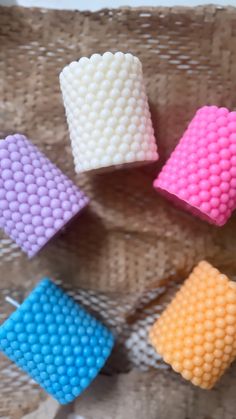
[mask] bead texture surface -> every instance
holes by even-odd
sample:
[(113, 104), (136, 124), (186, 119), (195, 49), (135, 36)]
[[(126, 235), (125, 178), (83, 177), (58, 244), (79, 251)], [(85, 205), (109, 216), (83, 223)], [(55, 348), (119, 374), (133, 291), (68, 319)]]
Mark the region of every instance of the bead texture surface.
[(0, 141), (0, 226), (22, 249), (30, 257), (35, 255), (63, 226), (83, 208), (87, 205), (88, 199), (73, 183), (70, 179), (66, 176), (24, 136), (19, 134), (11, 135)]
[(225, 108), (219, 108), (215, 106), (204, 106), (198, 110), (177, 146), (154, 183), (154, 187), (164, 194), (165, 196), (192, 213), (209, 222), (220, 226), (224, 225), (229, 218), (232, 212), (236, 207), (236, 112), (230, 112)]
[(150, 162), (158, 160), (157, 148), (154, 135), (142, 73), (142, 67), (138, 58), (132, 55), (119, 52), (113, 54), (109, 52), (102, 55), (94, 54), (89, 58), (83, 57), (77, 62), (73, 62), (62, 70), (60, 77), (60, 82), (70, 135), (76, 173), (112, 167), (144, 162)]
[(220, 377), (236, 357), (236, 283), (230, 280), (207, 262), (202, 261), (195, 268), (169, 305), (150, 330), (150, 341), (158, 353), (163, 356), (165, 362), (169, 363), (175, 371), (180, 373), (185, 379), (189, 380), (194, 384), (204, 389), (211, 389)]
[(25, 371), (49, 393), (62, 404), (69, 403), (83, 391), (91, 382), (102, 368), (112, 349), (114, 342), (114, 338), (109, 330), (89, 314), (50, 280), (44, 278), (23, 303), (5, 322), (0, 328), (0, 349), (14, 362)]

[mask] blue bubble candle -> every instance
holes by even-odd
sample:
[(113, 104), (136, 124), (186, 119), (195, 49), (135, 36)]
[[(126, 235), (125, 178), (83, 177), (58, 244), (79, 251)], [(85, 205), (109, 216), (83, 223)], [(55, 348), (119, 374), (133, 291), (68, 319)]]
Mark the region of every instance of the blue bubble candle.
[(0, 327), (0, 349), (14, 362), (34, 379), (44, 390), (50, 394), (61, 404), (69, 403), (83, 392), (97, 375), (105, 363), (111, 352), (114, 342), (113, 336), (109, 330), (97, 320), (89, 314), (69, 296), (49, 279), (43, 279), (19, 307)]

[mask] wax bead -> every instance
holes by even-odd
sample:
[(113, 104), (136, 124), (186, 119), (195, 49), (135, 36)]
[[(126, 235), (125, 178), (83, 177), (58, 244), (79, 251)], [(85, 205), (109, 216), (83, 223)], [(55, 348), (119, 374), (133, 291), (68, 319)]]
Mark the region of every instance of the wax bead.
[[(115, 340), (109, 330), (89, 314), (79, 305), (64, 293), (49, 279), (43, 279), (17, 310), (0, 327), (0, 349), (14, 362), (26, 372), (48, 392), (62, 404), (70, 402), (86, 388), (99, 372), (105, 363), (111, 352)], [(89, 342), (89, 337), (97, 332), (99, 338), (96, 342), (96, 346)], [(80, 327), (82, 319), (85, 315), (87, 320), (87, 326)], [(42, 297), (46, 295), (50, 297), (47, 304)], [(60, 314), (53, 311), (56, 304)], [(78, 314), (70, 315), (74, 308)], [(60, 315), (60, 327), (58, 327), (57, 319)], [(67, 314), (63, 311), (65, 307), (69, 308)], [(51, 335), (52, 325), (54, 335)], [(98, 354), (96, 348), (100, 349)]]
[[(230, 280), (207, 262), (202, 261), (195, 268), (171, 302), (150, 330), (150, 341), (156, 350), (164, 359), (169, 364), (186, 379), (192, 381), (192, 383), (206, 389), (212, 388), (236, 356), (236, 347), (234, 343), (236, 339), (236, 283)], [(208, 301), (212, 301), (210, 310)]]
[[(154, 187), (166, 197), (179, 206), (189, 211), (193, 214), (213, 224), (220, 226), (224, 225), (231, 215), (236, 206), (236, 123), (232, 124), (231, 119), (234, 112), (230, 112), (225, 108), (218, 108), (215, 106), (204, 106), (198, 110), (181, 139), (157, 178), (154, 182)], [(225, 109), (224, 117), (221, 114), (221, 109)]]
[[(87, 197), (52, 163), (24, 136), (19, 134), (11, 135), (0, 141), (0, 168), (4, 169), (0, 171), (0, 227), (31, 257), (35, 255), (54, 235), (88, 203)], [(60, 198), (60, 192), (61, 188), (65, 189), (63, 199)], [(54, 180), (47, 180), (49, 173), (52, 174)], [(65, 202), (69, 203), (67, 204), (66, 211), (64, 206)], [(70, 201), (73, 196), (74, 204)], [(15, 151), (11, 151), (13, 146)]]
[(94, 170), (101, 170), (105, 168), (137, 163), (152, 162), (158, 159), (157, 149), (148, 105), (142, 73), (142, 67), (138, 58), (132, 55), (119, 52), (114, 54), (109, 53), (109, 61), (106, 54), (101, 54), (92, 55), (90, 59), (82, 57), (78, 62), (74, 62), (63, 69), (60, 75), (60, 83), (67, 117), (76, 172), (79, 173)]

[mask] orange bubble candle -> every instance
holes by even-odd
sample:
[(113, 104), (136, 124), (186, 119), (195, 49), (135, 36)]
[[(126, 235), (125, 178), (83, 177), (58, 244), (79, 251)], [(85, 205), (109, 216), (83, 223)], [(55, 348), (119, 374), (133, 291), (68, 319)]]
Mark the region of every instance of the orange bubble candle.
[(236, 284), (206, 261), (202, 261), (195, 268), (171, 302), (150, 330), (150, 340), (155, 349), (172, 368), (194, 384), (204, 389), (211, 389), (236, 357)]

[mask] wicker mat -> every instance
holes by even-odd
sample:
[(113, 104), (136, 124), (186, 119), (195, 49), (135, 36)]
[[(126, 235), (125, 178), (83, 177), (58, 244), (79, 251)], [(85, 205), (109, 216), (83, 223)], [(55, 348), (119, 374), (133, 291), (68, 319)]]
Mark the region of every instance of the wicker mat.
[[(32, 288), (42, 276), (48, 275), (64, 285), (73, 296), (99, 315), (117, 334), (117, 347), (104, 373), (126, 372), (135, 367), (148, 372), (127, 375), (130, 384), (126, 388), (141, 405), (143, 400), (139, 388), (139, 383), (153, 407), (148, 419), (188, 418), (195, 419), (235, 419), (235, 367), (230, 370), (212, 393), (206, 393), (185, 383), (173, 372), (161, 371), (165, 366), (146, 342), (148, 328), (170, 297), (176, 287), (200, 259), (205, 258), (232, 277), (236, 271), (236, 216), (232, 217), (225, 227), (218, 229), (175, 209), (152, 189), (152, 180), (172, 150), (196, 108), (204, 104), (217, 104), (236, 109), (236, 9), (209, 6), (196, 8), (159, 8), (102, 10), (95, 13), (0, 7), (0, 137), (15, 131), (24, 133), (90, 196), (91, 204), (84, 214), (30, 262), (16, 246), (0, 232), (1, 306), (1, 320), (9, 313), (3, 301), (5, 295), (9, 293), (21, 300)], [(144, 168), (117, 171), (109, 175), (75, 175), (59, 85), (58, 74), (64, 65), (82, 56), (108, 51), (130, 52), (138, 56), (142, 63), (161, 160)], [(45, 396), (28, 378), (0, 355), (0, 417), (17, 419), (34, 410)], [(86, 416), (86, 404), (82, 404), (84, 417), (96, 419), (127, 418), (117, 413), (112, 414), (107, 404), (97, 403), (97, 416)], [(117, 392), (112, 395), (120, 406), (125, 377), (122, 373)], [(179, 416), (171, 415), (178, 403)], [(88, 413), (93, 401), (88, 396)], [(152, 382), (144, 377), (152, 373)]]

